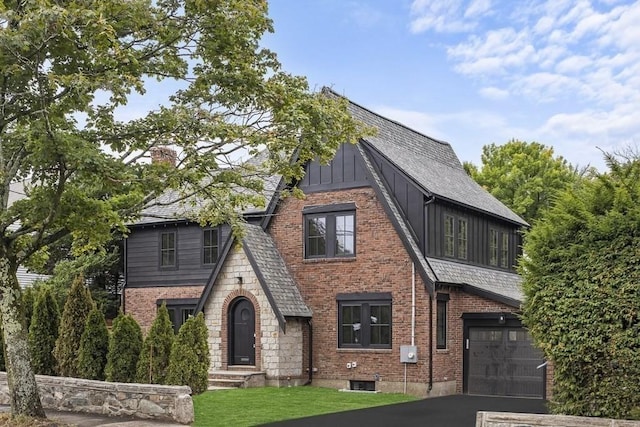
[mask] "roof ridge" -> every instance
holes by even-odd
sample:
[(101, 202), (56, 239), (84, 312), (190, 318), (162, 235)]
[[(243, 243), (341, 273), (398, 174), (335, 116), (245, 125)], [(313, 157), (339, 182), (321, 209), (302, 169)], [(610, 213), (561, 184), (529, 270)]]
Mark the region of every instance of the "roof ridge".
[(343, 95), (339, 94), (331, 88), (325, 86), (321, 89), (324, 94), (328, 93), (346, 100), (351, 104), (376, 116), (385, 121), (390, 122), (420, 136), (427, 138), (432, 141), (437, 143), (451, 147), (451, 145), (449, 142), (437, 139), (425, 134), (410, 127), (398, 121), (391, 119), (380, 114), (360, 104), (353, 101), (349, 98)]

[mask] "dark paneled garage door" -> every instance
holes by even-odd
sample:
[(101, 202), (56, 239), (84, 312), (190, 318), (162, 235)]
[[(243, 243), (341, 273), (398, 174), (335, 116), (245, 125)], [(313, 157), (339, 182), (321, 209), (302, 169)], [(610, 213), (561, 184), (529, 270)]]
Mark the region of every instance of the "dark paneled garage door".
[(542, 398), (544, 394), (544, 369), (537, 369), (543, 362), (542, 353), (533, 346), (530, 335), (523, 327), (469, 327), (468, 331), (466, 371), (466, 392), (472, 394), (507, 396), (536, 397)]

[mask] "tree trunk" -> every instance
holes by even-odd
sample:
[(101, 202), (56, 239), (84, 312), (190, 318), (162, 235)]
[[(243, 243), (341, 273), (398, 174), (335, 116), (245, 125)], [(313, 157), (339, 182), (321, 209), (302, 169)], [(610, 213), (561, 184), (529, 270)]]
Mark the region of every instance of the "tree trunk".
[(5, 257), (0, 257), (0, 313), (2, 317), (4, 336), (6, 363), (8, 384), (11, 398), (11, 410), (13, 416), (21, 415), (34, 417), (45, 418), (45, 413), (42, 407), (34, 373), (31, 364), (31, 360), (21, 298), (21, 291), (16, 274), (17, 266), (11, 266), (10, 260)]

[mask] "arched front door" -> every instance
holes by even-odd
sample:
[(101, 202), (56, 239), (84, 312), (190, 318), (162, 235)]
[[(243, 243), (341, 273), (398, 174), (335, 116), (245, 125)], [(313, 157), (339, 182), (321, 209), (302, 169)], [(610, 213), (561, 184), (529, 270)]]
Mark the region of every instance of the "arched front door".
[(255, 311), (252, 303), (247, 298), (239, 298), (231, 305), (229, 313), (229, 365), (255, 365)]

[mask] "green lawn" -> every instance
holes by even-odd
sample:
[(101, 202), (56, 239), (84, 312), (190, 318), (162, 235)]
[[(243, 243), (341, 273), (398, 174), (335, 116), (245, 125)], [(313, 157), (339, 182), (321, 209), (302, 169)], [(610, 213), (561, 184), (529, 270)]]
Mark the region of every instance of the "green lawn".
[(195, 413), (195, 426), (211, 427), (216, 426), (252, 426), (265, 423), (336, 412), (411, 401), (416, 400), (414, 396), (399, 394), (381, 394), (354, 392), (341, 392), (331, 389), (307, 386), (303, 387), (276, 388), (272, 387), (210, 391), (193, 397)]

